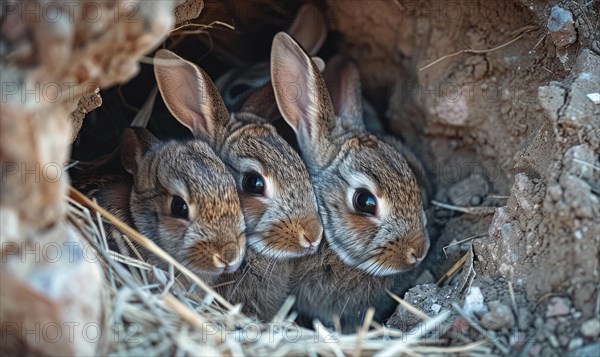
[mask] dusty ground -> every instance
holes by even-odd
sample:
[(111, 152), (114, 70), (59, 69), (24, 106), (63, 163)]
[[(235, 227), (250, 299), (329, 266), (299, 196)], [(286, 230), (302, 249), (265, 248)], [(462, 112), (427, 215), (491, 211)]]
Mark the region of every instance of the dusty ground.
[[(360, 65), (365, 95), (384, 119), (388, 130), (402, 138), (422, 159), (436, 190), (434, 200), (442, 203), (480, 208), (469, 214), (432, 205), (430, 210), (431, 234), (435, 242), (418, 285), (406, 294), (405, 299), (431, 316), (444, 308), (456, 311), (453, 325), (442, 327), (436, 337), (453, 342), (491, 340), (496, 352), (537, 356), (563, 355), (568, 351), (574, 355), (600, 356), (599, 282), (600, 238), (600, 106), (593, 93), (600, 93), (600, 1), (455, 1), (328, 1), (326, 6), (332, 31), (324, 50), (324, 56), (340, 51), (352, 55)], [(239, 44), (236, 55), (247, 61), (268, 57), (269, 38), (275, 30), (285, 27), (286, 20), (276, 16), (277, 21), (258, 23), (250, 19), (260, 18), (262, 6), (243, 8), (256, 11), (237, 27), (257, 29), (252, 35), (262, 39), (254, 45), (230, 36), (229, 50)], [(202, 57), (204, 42), (195, 37), (182, 42), (182, 54), (198, 62), (215, 77), (227, 69), (227, 57)], [(123, 88), (102, 94), (105, 102), (117, 103), (122, 92), (130, 105), (140, 107), (143, 99), (133, 93), (147, 87), (150, 72), (147, 67), (136, 80)], [(74, 157), (84, 158), (98, 153), (81, 146), (87, 142), (96, 149), (115, 145), (88, 139), (103, 116), (116, 115), (101, 108), (94, 118), (87, 118)], [(401, 307), (388, 324), (406, 329), (419, 321)], [(201, 23), (223, 18), (221, 4), (207, 0)], [(434, 284), (468, 251), (468, 258), (460, 274), (438, 285)], [(213, 31), (215, 52), (228, 41), (226, 32)], [(227, 15), (238, 19), (241, 15), (230, 8)], [(164, 129), (165, 137), (178, 131)], [(121, 122), (111, 133), (120, 133)], [(157, 112), (166, 112), (159, 104)], [(461, 308), (460, 314), (451, 303)]]
[[(341, 48), (357, 58), (367, 85), (367, 95), (385, 115), (390, 130), (404, 139), (422, 158), (435, 182), (437, 201), (463, 206), (498, 206), (491, 214), (472, 215), (434, 207), (434, 235), (439, 239), (434, 248), (430, 269), (435, 279), (448, 267), (442, 248), (465, 239), (473, 244), (474, 278), (463, 287), (460, 278), (446, 286), (424, 285), (414, 287), (405, 298), (430, 314), (441, 306), (452, 309), (451, 301), (469, 311), (473, 303), (464, 303), (470, 288), (479, 288), (483, 299), (482, 311), (468, 315), (510, 351), (543, 356), (564, 354), (566, 350), (578, 355), (600, 355), (598, 339), (600, 218), (598, 197), (600, 190), (600, 105), (593, 102), (593, 93), (600, 92), (600, 22), (598, 2), (550, 1), (478, 2), (396, 2), (378, 1), (341, 3), (330, 1), (333, 27), (347, 35)], [(411, 314), (400, 308), (389, 324), (403, 327), (417, 322)], [(456, 261), (471, 243), (450, 245), (446, 250), (449, 259)], [(460, 339), (461, 326), (453, 326), (445, 337)], [(456, 53), (463, 49), (485, 50), (507, 44), (498, 50)], [(475, 340), (483, 336), (470, 328), (467, 340)], [(436, 60), (453, 53), (458, 54), (427, 66)]]

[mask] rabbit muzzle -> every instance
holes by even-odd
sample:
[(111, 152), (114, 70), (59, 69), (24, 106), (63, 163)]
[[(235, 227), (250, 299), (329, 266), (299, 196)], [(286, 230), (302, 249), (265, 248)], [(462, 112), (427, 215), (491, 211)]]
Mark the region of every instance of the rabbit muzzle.
[(240, 266), (242, 262), (244, 254), (244, 249), (240, 249), (237, 244), (233, 243), (226, 243), (218, 252), (213, 254), (212, 259), (218, 273), (228, 273), (236, 271)]

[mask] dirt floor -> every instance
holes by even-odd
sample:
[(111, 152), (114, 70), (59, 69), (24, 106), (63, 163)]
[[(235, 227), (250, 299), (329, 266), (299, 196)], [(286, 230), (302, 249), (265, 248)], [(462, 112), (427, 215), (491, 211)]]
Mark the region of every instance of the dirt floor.
[[(597, 100), (600, 84), (600, 3), (567, 1), (425, 2), (330, 2), (333, 27), (345, 35), (342, 47), (360, 63), (367, 96), (383, 114), (391, 132), (400, 136), (421, 156), (436, 190), (435, 201), (456, 205), (479, 207), (469, 214), (432, 206), (432, 236), (437, 237), (424, 277), (431, 283), (473, 246), (462, 274), (446, 285), (429, 284), (416, 286), (404, 298), (430, 315), (456, 302), (479, 332), (462, 316), (443, 336), (452, 339), (475, 340), (484, 336), (497, 342), (496, 351), (545, 356), (569, 354), (600, 356), (599, 284), (600, 234), (600, 104)], [(401, 306), (388, 324), (404, 328), (419, 321)], [(469, 280), (463, 277), (470, 269)], [(480, 207), (496, 207), (491, 211)]]
[[(330, 1), (325, 8), (332, 31), (324, 48), (324, 57), (340, 51), (350, 55), (359, 63), (364, 94), (383, 119), (388, 131), (400, 137), (422, 160), (435, 190), (429, 218), (433, 246), (416, 286), (406, 293), (405, 300), (430, 316), (446, 308), (456, 315), (451, 325), (442, 327), (436, 337), (452, 343), (491, 340), (495, 353), (534, 356), (571, 355), (600, 357), (600, 247), (600, 2), (596, 1), (414, 1)], [(94, 156), (84, 145), (107, 148), (114, 144), (85, 139), (108, 114), (101, 106), (94, 120), (87, 117), (73, 157)], [(151, 72), (146, 68), (131, 84), (102, 94), (104, 103), (124, 95), (132, 105), (141, 106), (142, 99), (135, 96), (136, 88), (145, 87)], [(217, 76), (227, 69), (226, 61), (202, 57), (205, 41), (186, 39), (198, 47), (188, 55)], [(266, 40), (276, 29), (285, 27), (286, 19), (258, 24), (249, 16), (237, 26), (256, 29)], [(420, 320), (401, 306), (387, 324), (407, 330)], [(261, 41), (246, 55), (245, 61), (267, 58), (270, 41)], [(218, 4), (207, 1), (201, 23), (220, 18)], [(215, 52), (223, 42), (242, 43), (241, 39), (228, 37), (225, 31), (212, 31)], [(443, 276), (462, 258), (465, 266), (452, 277)], [(440, 203), (459, 207), (441, 207)]]

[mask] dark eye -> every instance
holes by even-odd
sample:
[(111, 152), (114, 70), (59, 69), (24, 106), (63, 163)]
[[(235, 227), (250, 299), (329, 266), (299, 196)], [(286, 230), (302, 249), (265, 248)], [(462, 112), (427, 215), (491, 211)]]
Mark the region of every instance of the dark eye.
[(245, 174), (243, 180), (242, 185), (245, 192), (258, 195), (263, 195), (265, 187), (265, 182), (263, 178), (259, 174), (254, 172), (250, 172)]
[(376, 213), (377, 202), (375, 196), (371, 192), (366, 189), (358, 189), (355, 193), (353, 199), (353, 205), (355, 210), (366, 214), (375, 215)]
[(171, 212), (174, 217), (180, 218), (187, 219), (189, 214), (189, 208), (187, 204), (183, 198), (179, 196), (175, 195), (174, 195), (172, 199), (171, 206)]

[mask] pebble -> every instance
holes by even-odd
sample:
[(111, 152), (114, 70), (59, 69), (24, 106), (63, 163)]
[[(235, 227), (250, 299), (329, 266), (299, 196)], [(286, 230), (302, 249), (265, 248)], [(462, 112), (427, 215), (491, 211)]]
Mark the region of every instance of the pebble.
[(468, 295), (465, 298), (465, 302), (463, 308), (468, 315), (472, 316), (476, 313), (482, 313), (488, 310), (487, 309), (484, 303), (484, 298), (479, 287), (473, 286), (469, 289)]
[(542, 349), (541, 345), (537, 344), (533, 344), (535, 345), (532, 345), (528, 352), (528, 355), (534, 357), (540, 356), (539, 355)]
[(518, 309), (518, 311), (517, 320), (519, 329), (524, 330), (526, 330), (530, 325), (532, 321), (532, 315), (530, 311), (526, 308), (522, 307)]
[(577, 38), (577, 34), (574, 25), (573, 13), (557, 5), (552, 8), (550, 16), (547, 23), (547, 27), (550, 37), (558, 48), (564, 48), (574, 43)]
[(556, 337), (552, 334), (547, 334), (547, 336), (546, 336), (551, 346), (555, 349), (556, 349), (559, 347), (559, 343)]
[(438, 304), (434, 304), (431, 306), (431, 310), (436, 314), (438, 314), (441, 309), (442, 306)]
[(555, 201), (559, 201), (562, 197), (562, 190), (560, 186), (561, 185), (553, 185), (548, 189), (548, 193), (549, 193), (551, 198)]
[(572, 356), (583, 357), (596, 357), (600, 355), (599, 350), (600, 352), (600, 342), (595, 342), (597, 343), (590, 344), (586, 346), (579, 348), (571, 353)]
[(500, 330), (513, 326), (515, 322), (514, 316), (511, 308), (497, 301), (493, 301), (489, 303), (489, 309), (490, 311), (484, 314), (480, 322), (482, 326), (488, 329), (496, 330)]
[(564, 316), (568, 314), (570, 310), (570, 306), (571, 304), (569, 300), (565, 298), (553, 297), (550, 302), (547, 308), (546, 317)]
[(597, 338), (600, 334), (600, 320), (598, 319), (593, 319), (586, 321), (581, 325), (581, 330), (580, 328), (581, 333), (584, 337), (592, 339)]
[(596, 105), (600, 105), (600, 93), (590, 93), (585, 96)]
[(568, 342), (568, 350), (571, 350), (576, 349), (583, 346), (583, 339), (578, 337), (579, 338), (574, 338)]

